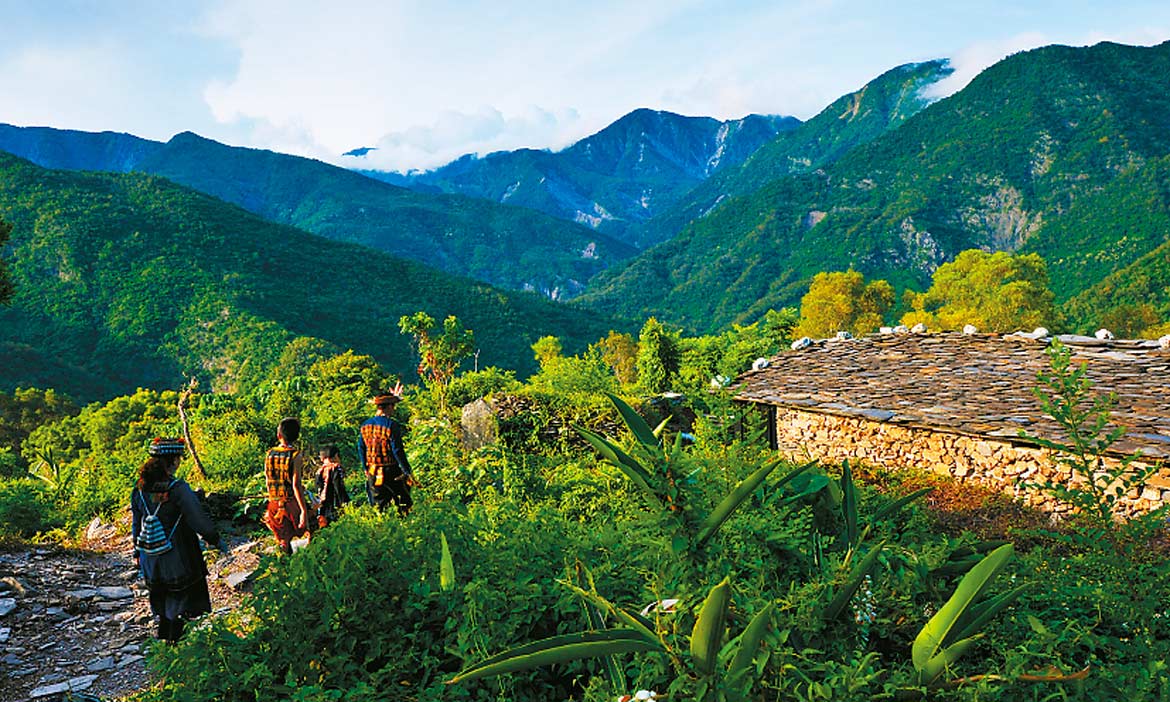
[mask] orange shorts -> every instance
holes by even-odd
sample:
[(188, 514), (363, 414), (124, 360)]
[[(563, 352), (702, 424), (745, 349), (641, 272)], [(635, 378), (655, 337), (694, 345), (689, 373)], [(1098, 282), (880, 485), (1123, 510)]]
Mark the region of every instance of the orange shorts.
[(297, 522), (300, 515), (300, 508), (295, 498), (290, 498), (282, 503), (277, 501), (269, 501), (264, 518), (265, 523), (273, 533), (279, 543), (286, 544), (293, 539), (304, 535), (308, 531), (312, 518), (306, 518), (305, 527), (298, 527)]

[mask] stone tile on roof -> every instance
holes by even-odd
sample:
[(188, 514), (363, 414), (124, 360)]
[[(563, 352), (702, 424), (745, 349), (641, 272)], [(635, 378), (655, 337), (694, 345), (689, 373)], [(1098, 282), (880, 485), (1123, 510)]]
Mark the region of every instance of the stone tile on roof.
[[(1017, 433), (1022, 429), (1051, 440), (1065, 440), (1061, 427), (1043, 413), (1033, 393), (1038, 373), (1050, 367), (1045, 351), (1049, 340), (1010, 335), (944, 333), (940, 334), (896, 334), (816, 341), (799, 351), (786, 352), (773, 359), (769, 367), (745, 373), (736, 382), (736, 398), (746, 401), (968, 434), (990, 436), (1022, 442)], [(1140, 450), (1146, 458), (1170, 458), (1170, 395), (1166, 390), (1170, 373), (1170, 350), (1160, 349), (1157, 341), (1115, 340), (1065, 336), (1057, 337), (1072, 350), (1074, 363), (1085, 363), (1087, 376), (1099, 393), (1115, 392), (1118, 402), (1113, 414), (1114, 422), (1127, 428), (1127, 434), (1115, 447), (1121, 452)]]

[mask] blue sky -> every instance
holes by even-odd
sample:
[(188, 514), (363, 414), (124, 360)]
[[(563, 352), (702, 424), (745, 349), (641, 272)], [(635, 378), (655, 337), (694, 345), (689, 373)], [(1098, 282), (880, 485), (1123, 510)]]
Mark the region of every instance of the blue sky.
[(1147, 46), (1170, 39), (1170, 2), (1042, 2), (987, 0), (980, 2), (891, 2), (815, 0), (764, 2), (717, 0), (554, 2), (349, 1), (239, 0), (230, 1), (0, 0), (0, 122), (99, 131), (123, 131), (162, 141), (187, 129), (230, 144), (272, 149), (343, 163), (339, 153), (358, 146), (378, 146), (369, 164), (386, 169), (431, 168), (466, 153), (525, 147), (560, 148), (601, 128), (632, 109), (644, 107), (733, 119), (754, 112), (810, 117), (832, 101), (897, 64), (950, 57), (957, 70), (946, 89), (957, 90), (982, 69), (1010, 53), (1053, 43), (1085, 45), (1107, 40)]

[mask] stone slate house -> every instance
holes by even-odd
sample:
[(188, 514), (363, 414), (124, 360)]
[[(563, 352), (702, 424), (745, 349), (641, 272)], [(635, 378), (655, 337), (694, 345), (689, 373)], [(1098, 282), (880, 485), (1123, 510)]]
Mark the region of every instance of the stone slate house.
[[(1061, 509), (1047, 496), (1023, 485), (1051, 480), (1074, 481), (1083, 479), (1060, 470), (1047, 452), (1019, 432), (1065, 442), (1063, 429), (1043, 413), (1033, 392), (1039, 371), (1049, 369), (1048, 338), (1022, 334), (1005, 335), (940, 333), (932, 334), (883, 334), (854, 339), (826, 339), (771, 359), (769, 366), (745, 373), (736, 382), (736, 399), (767, 413), (771, 445), (794, 458), (811, 457), (835, 464), (845, 459), (881, 466), (920, 468), (987, 485), (1049, 509)], [(1170, 502), (1170, 356), (1166, 341), (1111, 340), (1061, 335), (1076, 364), (1084, 363), (1096, 392), (1116, 394), (1113, 422), (1128, 429), (1107, 461), (1140, 451), (1138, 462), (1163, 466), (1146, 484), (1126, 495), (1122, 509), (1131, 514)]]

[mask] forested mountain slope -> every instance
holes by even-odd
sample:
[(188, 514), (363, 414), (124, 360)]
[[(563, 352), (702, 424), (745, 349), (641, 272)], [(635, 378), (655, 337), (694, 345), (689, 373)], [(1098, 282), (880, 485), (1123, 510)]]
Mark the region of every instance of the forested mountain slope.
[(796, 128), (779, 134), (752, 154), (741, 166), (723, 169), (682, 197), (677, 205), (666, 210), (644, 224), (638, 236), (644, 242), (657, 243), (671, 239), (690, 222), (703, 217), (728, 199), (749, 195), (770, 181), (790, 174), (811, 172), (834, 161), (858, 145), (870, 142), (930, 104), (930, 87), (953, 72), (946, 60), (903, 65), (885, 72), (858, 90), (840, 97), (814, 117)]
[[(1136, 260), (1167, 239), (1159, 219), (1126, 214), (1127, 233), (1102, 228), (1116, 203), (1148, 200), (1165, 179), (1142, 173), (1170, 153), (1170, 42), (1147, 48), (1104, 43), (1088, 48), (1053, 46), (1014, 55), (987, 69), (960, 92), (925, 109), (869, 144), (859, 146), (818, 171), (776, 178), (748, 196), (728, 199), (709, 215), (691, 224), (674, 240), (597, 279), (582, 303), (612, 313), (654, 314), (697, 330), (714, 329), (734, 321), (752, 321), (768, 308), (797, 303), (815, 272), (853, 267), (869, 276), (889, 279), (896, 286), (923, 289), (934, 269), (967, 248), (1034, 251), (1052, 261), (1051, 276), (1063, 299), (1072, 296)], [(1095, 235), (1061, 219), (1075, 215), (1078, 221), (1098, 221)]]
[(591, 229), (528, 210), (460, 196), (419, 193), (377, 181), (319, 161), (254, 149), (231, 147), (186, 132), (164, 144), (108, 133), (98, 135), (72, 131), (6, 127), (0, 131), (0, 148), (50, 168), (79, 168), (122, 172), (133, 170), (161, 176), (240, 206), (264, 218), (338, 240), (353, 242), (505, 288), (534, 290), (555, 298), (573, 296), (594, 273), (635, 253), (633, 249)]
[(400, 316), (423, 310), (440, 320), (452, 313), (476, 333), (480, 364), (531, 370), (535, 367), (530, 346), (539, 336), (556, 335), (578, 350), (605, 335), (614, 325), (590, 313), (568, 308), (531, 294), (506, 292), (360, 246), (334, 241), (261, 219), (239, 208), (156, 177), (137, 174), (84, 173), (44, 169), (12, 156), (0, 153), (0, 218), (15, 225), (6, 255), (16, 291), (11, 305), (0, 309), (0, 391), (23, 385), (51, 386), (83, 400), (133, 391), (137, 386), (173, 387), (187, 375), (195, 375), (222, 389), (262, 379), (290, 339), (316, 337), (336, 347), (373, 355), (393, 372), (410, 376), (418, 360), (397, 327)]

